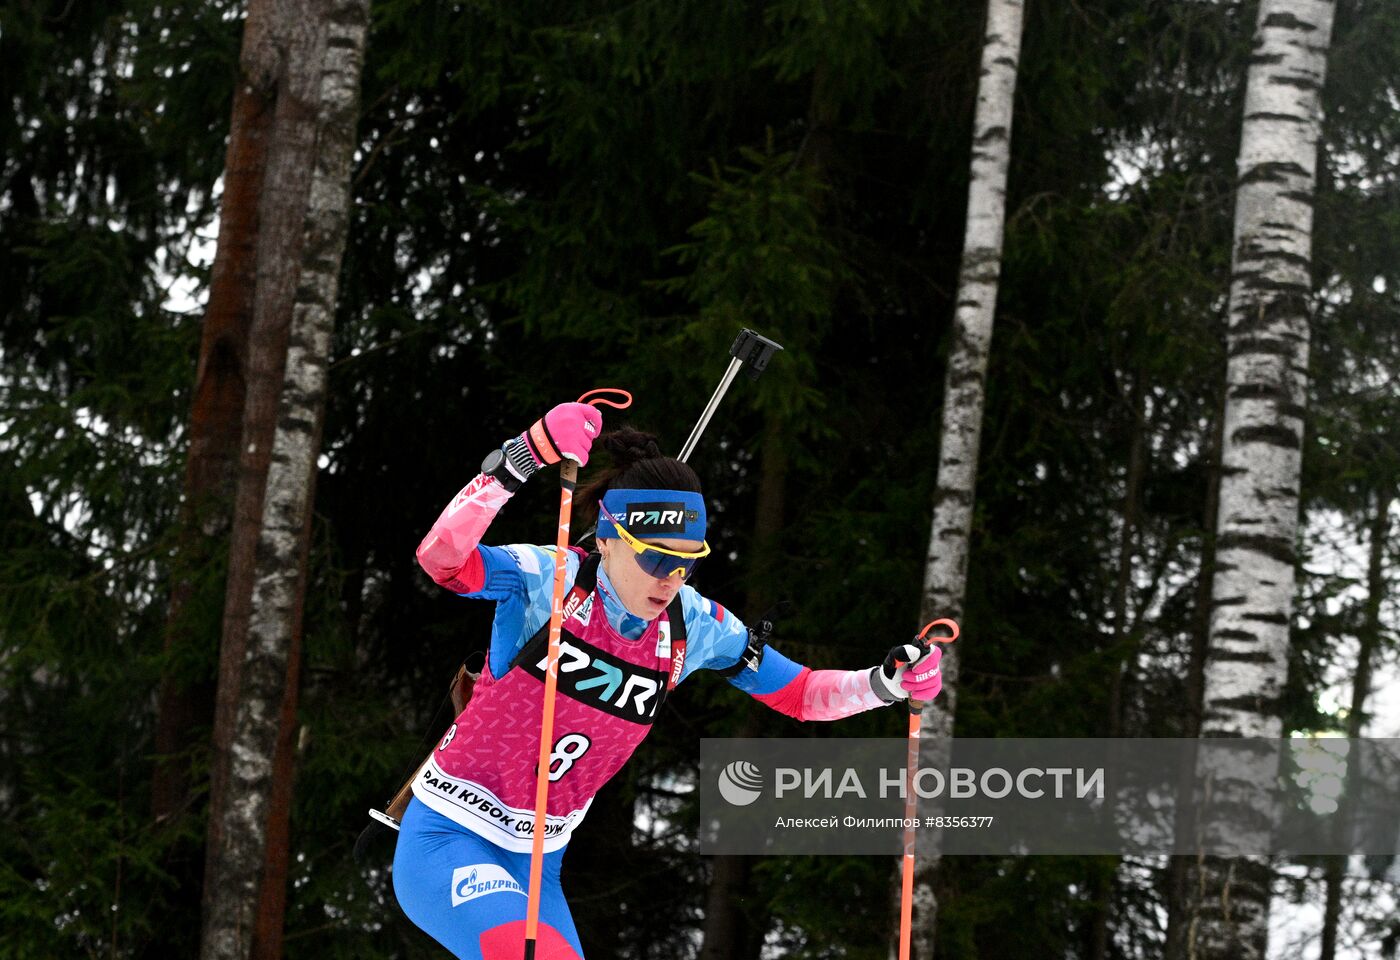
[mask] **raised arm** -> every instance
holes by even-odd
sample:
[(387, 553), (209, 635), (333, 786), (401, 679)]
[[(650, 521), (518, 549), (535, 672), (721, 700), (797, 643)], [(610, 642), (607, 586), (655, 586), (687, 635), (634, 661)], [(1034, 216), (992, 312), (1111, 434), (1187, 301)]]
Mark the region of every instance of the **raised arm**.
[(484, 567), (477, 548), (482, 536), (504, 503), (539, 467), (555, 463), (566, 457), (584, 466), (592, 441), (601, 430), (601, 414), (596, 407), (578, 402), (557, 405), (527, 430), (490, 453), (482, 465), (482, 472), (469, 482), (445, 508), (415, 552), (419, 563), (435, 582), (457, 593), (476, 593), (484, 584)]
[(458, 593), (474, 593), (482, 588), (484, 581), (483, 563), (476, 549), (483, 534), (500, 509), (513, 494), (495, 476), (479, 473), (446, 507), (418, 547), (416, 553), (419, 564), (439, 585)]

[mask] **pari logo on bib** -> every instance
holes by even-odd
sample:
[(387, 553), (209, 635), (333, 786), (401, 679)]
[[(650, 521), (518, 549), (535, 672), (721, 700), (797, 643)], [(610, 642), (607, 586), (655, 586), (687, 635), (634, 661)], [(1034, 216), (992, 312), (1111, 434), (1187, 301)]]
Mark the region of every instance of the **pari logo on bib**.
[(519, 883), (500, 865), (489, 863), (484, 863), (458, 867), (453, 871), (451, 896), (453, 908), (467, 902), (491, 894), (508, 892), (527, 895), (525, 888)]

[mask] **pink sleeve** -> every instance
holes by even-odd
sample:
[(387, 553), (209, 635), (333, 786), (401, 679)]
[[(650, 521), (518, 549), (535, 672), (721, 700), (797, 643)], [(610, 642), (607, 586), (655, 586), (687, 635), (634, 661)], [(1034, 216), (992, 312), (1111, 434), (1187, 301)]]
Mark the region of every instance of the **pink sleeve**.
[(756, 699), (773, 709), (802, 721), (813, 720), (830, 721), (887, 705), (872, 689), (868, 669), (854, 671), (824, 670), (813, 671), (805, 667), (788, 684), (770, 694), (754, 695)]
[(476, 549), (481, 537), (501, 507), (512, 495), (493, 477), (480, 474), (461, 490), (444, 510), (417, 549), (416, 554), (419, 564), (439, 584), (458, 593), (471, 593), (481, 589), (484, 584), (484, 567)]

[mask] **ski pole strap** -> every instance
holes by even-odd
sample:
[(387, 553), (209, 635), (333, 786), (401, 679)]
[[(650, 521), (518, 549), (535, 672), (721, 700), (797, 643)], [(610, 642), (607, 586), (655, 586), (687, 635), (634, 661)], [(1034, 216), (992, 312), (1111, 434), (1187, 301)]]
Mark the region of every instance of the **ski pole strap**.
[[(582, 403), (588, 403), (595, 406), (607, 405), (619, 409), (625, 409), (631, 405), (633, 398), (629, 392), (620, 388), (596, 388), (580, 396), (577, 402)], [(621, 402), (601, 396), (594, 395), (613, 394), (618, 395), (622, 398)]]
[[(960, 636), (960, 629), (957, 623), (950, 618), (938, 618), (925, 625), (916, 636), (914, 642), (925, 648), (932, 642), (944, 643), (952, 643)], [(930, 630), (937, 626), (945, 626), (951, 630), (951, 636), (928, 636)]]

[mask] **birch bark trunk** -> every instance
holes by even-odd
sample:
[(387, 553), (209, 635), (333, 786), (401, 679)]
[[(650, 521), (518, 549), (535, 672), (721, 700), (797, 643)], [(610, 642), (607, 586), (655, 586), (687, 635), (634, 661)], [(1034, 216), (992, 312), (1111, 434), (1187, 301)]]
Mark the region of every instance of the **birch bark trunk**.
[[(313, 7), (296, 0), (254, 0), (249, 6), (244, 30), (240, 84), (259, 90), (270, 111), (264, 175), (257, 200), (258, 220), (253, 279), (248, 295), (252, 303), (253, 321), (249, 335), (245, 398), (229, 554), (211, 754), (209, 816), (206, 838), (201, 954), (211, 951), (214, 930), (231, 918), (238, 892), (211, 884), (227, 855), (223, 826), (230, 768), (233, 725), (240, 691), (244, 644), (252, 592), (252, 559), (261, 518), (263, 493), (281, 380), (301, 243), (301, 217), (289, 222), (288, 210), (304, 211), (309, 180), (310, 144), (319, 89), (310, 79), (313, 51), (305, 27), (313, 22)], [(248, 937), (219, 949), (248, 950)], [(307, 171), (306, 183), (299, 182), (298, 171)]]
[(260, 201), (266, 242), (260, 245), (254, 349), (262, 403), (245, 416), (244, 455), (222, 651), (217, 742), (227, 747), (211, 807), (201, 958), (280, 957), (286, 872), (287, 817), (290, 804), (290, 730), (295, 711), (307, 545), (339, 270), (349, 221), (349, 179), (368, 17), (368, 0), (280, 3), (270, 44), (277, 51), (279, 95), (267, 182)]
[[(1262, 0), (1247, 81), (1239, 161), (1229, 318), (1221, 484), (1202, 728), (1202, 736), (1277, 737), (1283, 733), (1278, 701), (1285, 679), (1295, 571), (1302, 441), (1308, 366), (1313, 202), (1323, 86), (1334, 11), (1332, 0)], [(1270, 868), (1261, 858), (1205, 859), (1188, 947), (1192, 956), (1262, 960), (1266, 953)], [(1248, 828), (1245, 819), (1219, 827), (1237, 836)], [(1229, 773), (1216, 781), (1219, 797), (1231, 792)]]
[[(921, 623), (943, 616), (962, 620), (988, 361), (1002, 256), (1006, 189), (1013, 110), (1024, 13), (1022, 0), (989, 0), (972, 142), (971, 172), (963, 253), (954, 323), (954, 339), (945, 377), (939, 470), (921, 606)], [(911, 954), (918, 960), (932, 958), (938, 905), (933, 881), (942, 853), (926, 847), (916, 850), (915, 881)], [(944, 648), (942, 694), (923, 708), (922, 737), (945, 744), (952, 738), (957, 698), (958, 656), (955, 644)], [(920, 765), (939, 766), (940, 758), (929, 756)]]

